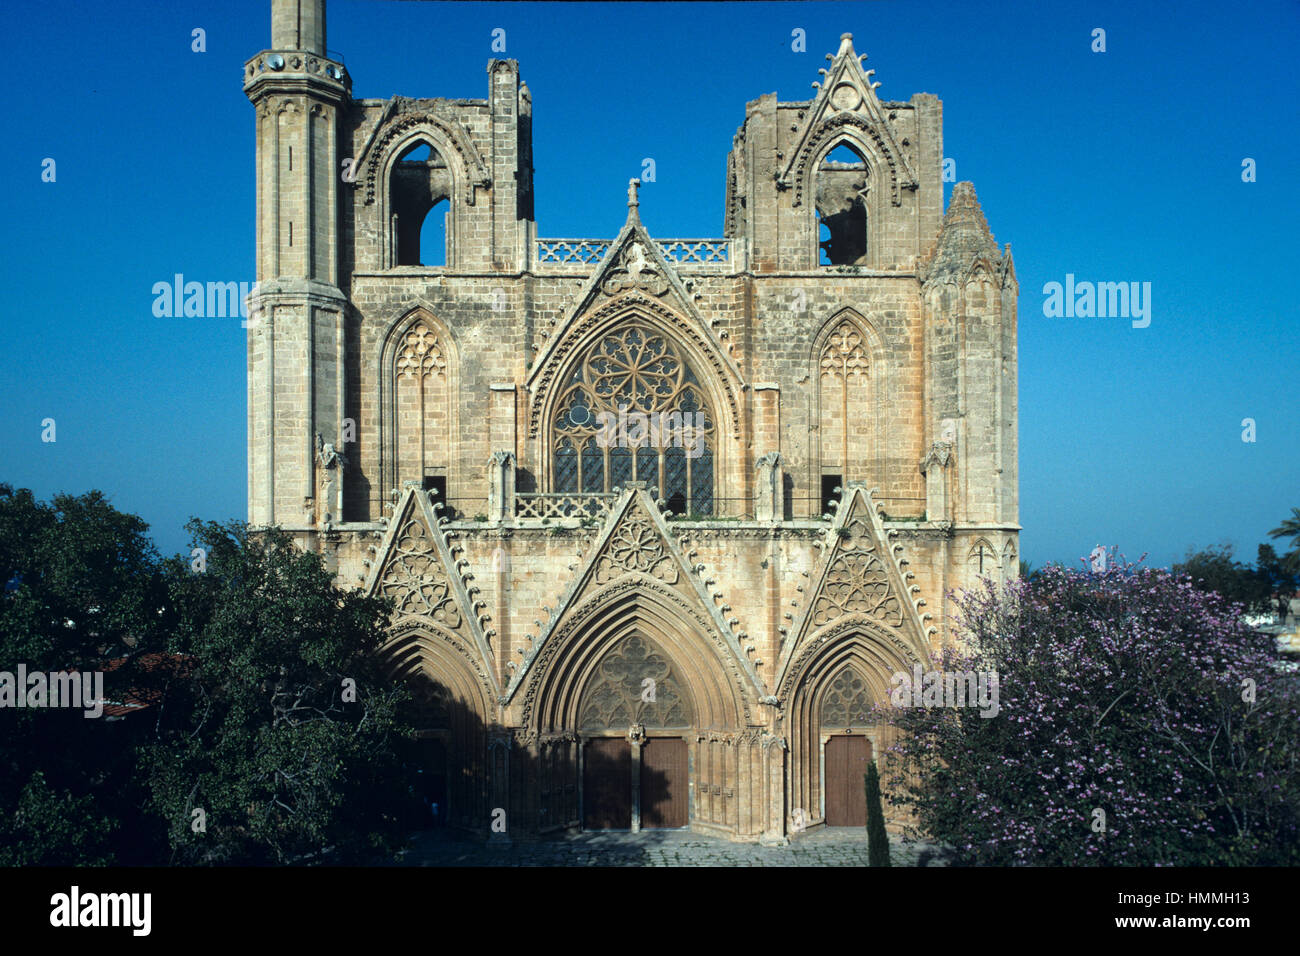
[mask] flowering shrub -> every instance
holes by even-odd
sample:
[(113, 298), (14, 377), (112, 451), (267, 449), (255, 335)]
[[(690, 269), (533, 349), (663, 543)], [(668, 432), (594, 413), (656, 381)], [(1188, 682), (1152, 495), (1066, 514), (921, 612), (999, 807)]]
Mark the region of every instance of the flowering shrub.
[(999, 589), (991, 583), (956, 597), (958, 630), (964, 645), (937, 653), (935, 666), (949, 671), (990, 670), (1000, 673), (1000, 712), (990, 720), (962, 708), (882, 708), (882, 718), (902, 732), (888, 756), (891, 802), (910, 809), (917, 830), (952, 847), (969, 863), (1000, 865), (1224, 865), (1300, 863), (1300, 795), (1297, 791), (1299, 694), (1295, 675), (1281, 669), (1273, 641), (1242, 624), (1240, 607), (1194, 587), (1188, 577), (1126, 563), (1112, 554), (1103, 571), (1072, 571), (1055, 565)]

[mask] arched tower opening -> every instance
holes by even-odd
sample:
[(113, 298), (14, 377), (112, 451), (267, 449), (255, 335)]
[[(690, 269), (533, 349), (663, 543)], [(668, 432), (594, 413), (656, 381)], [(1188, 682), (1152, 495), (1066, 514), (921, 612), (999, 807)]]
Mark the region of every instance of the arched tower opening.
[(826, 154), (817, 168), (815, 198), (819, 235), (819, 265), (853, 265), (866, 264), (868, 260), (868, 210), (866, 198), (870, 186), (868, 165), (863, 155), (847, 142), (842, 141)]
[(426, 141), (417, 141), (399, 157), (393, 168), (390, 183), (390, 205), (395, 243), (395, 265), (443, 266), (448, 263), (446, 219), (450, 206), (453, 184), (452, 172), (439, 152)]

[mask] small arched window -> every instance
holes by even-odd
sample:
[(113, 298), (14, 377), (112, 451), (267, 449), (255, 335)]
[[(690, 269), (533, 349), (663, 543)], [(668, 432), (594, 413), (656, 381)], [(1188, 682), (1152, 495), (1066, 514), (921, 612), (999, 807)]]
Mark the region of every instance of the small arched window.
[(405, 151), (393, 167), (390, 188), (390, 206), (392, 218), (393, 264), (436, 266), (447, 265), (446, 215), (449, 209), (452, 189), (451, 171), (439, 153), (426, 142), (417, 142)]
[(867, 196), (870, 187), (868, 166), (863, 156), (847, 143), (842, 142), (826, 155), (817, 169), (815, 198), (819, 232), (819, 263), (823, 265), (858, 265), (867, 263), (868, 229)]
[(967, 558), (968, 569), (974, 578), (992, 578), (995, 582), (1000, 580), (1001, 570), (998, 553), (986, 539), (980, 538), (969, 552)]
[(605, 335), (575, 366), (564, 385), (553, 417), (552, 490), (561, 493), (606, 493), (631, 481), (645, 482), (649, 493), (668, 502), (668, 510), (676, 514), (712, 515), (714, 508), (715, 431), (713, 417), (697, 377), (676, 345), (663, 334), (642, 323), (635, 321)]

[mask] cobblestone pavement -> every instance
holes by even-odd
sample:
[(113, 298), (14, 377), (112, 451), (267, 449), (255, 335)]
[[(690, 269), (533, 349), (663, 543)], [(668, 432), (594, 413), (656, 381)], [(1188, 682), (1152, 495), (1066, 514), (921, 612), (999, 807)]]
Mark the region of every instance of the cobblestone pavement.
[[(687, 831), (652, 831), (637, 833), (598, 831), (557, 836), (534, 842), (515, 842), (508, 846), (486, 845), (484, 841), (439, 830), (416, 833), (401, 865), (441, 867), (526, 866), (866, 866), (868, 857), (865, 829), (819, 829), (794, 838), (787, 847), (769, 847), (731, 842)], [(932, 845), (905, 841), (891, 836), (891, 862), (896, 866), (941, 865)]]

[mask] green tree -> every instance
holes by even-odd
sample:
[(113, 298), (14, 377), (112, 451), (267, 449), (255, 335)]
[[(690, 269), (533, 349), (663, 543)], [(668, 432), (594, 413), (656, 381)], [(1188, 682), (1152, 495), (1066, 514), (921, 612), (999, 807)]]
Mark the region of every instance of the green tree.
[(1285, 518), (1278, 527), (1269, 532), (1270, 537), (1277, 539), (1290, 538), (1291, 550), (1282, 559), (1284, 567), (1287, 571), (1293, 574), (1300, 574), (1300, 507), (1293, 507), (1291, 516)]
[[(115, 697), (113, 686), (134, 683), (140, 657), (158, 645), (165, 625), (158, 611), (165, 593), (158, 555), (140, 518), (116, 510), (99, 491), (80, 496), (56, 494), (49, 503), (38, 501), (31, 491), (0, 483), (0, 670), (15, 675), (21, 665), (30, 673), (76, 669), (91, 673), (113, 666), (105, 696)], [(66, 865), (148, 861), (162, 837), (139, 813), (145, 793), (134, 769), (132, 727), (84, 717), (81, 709), (0, 708), (0, 863)]]
[(1248, 611), (1263, 611), (1271, 608), (1271, 593), (1263, 580), (1250, 565), (1234, 560), (1232, 546), (1225, 543), (1198, 551), (1189, 551), (1183, 562), (1172, 565), (1173, 573), (1188, 575), (1199, 590), (1217, 592), (1229, 602), (1240, 604)]
[(189, 679), (174, 683), (166, 698), (167, 721), (144, 754), (156, 812), (166, 819), (175, 863), (286, 863), (322, 859), (364, 861), (403, 845), (402, 813), (408, 792), (396, 749), (409, 734), (399, 709), (407, 694), (381, 671), (375, 653), (384, 640), (390, 609), (387, 602), (336, 589), (318, 554), (302, 551), (281, 531), (251, 533), (242, 523), (190, 522), (195, 546), (206, 549), (206, 570), (196, 574), (183, 558), (166, 561), (175, 629), (170, 649), (190, 663)]
[(116, 828), (115, 821), (101, 813), (94, 797), (90, 795), (75, 796), (66, 788), (54, 789), (47, 782), (43, 770), (33, 772), (21, 789), (13, 809), (0, 816), (0, 866), (54, 866), (107, 865), (113, 862), (109, 839)]
[(889, 842), (884, 820), (878, 771), (873, 760), (868, 766), (864, 779), (866, 797), (867, 815), (868, 856), (869, 866), (891, 866)]
[(1259, 580), (1261, 591), (1269, 596), (1279, 618), (1285, 618), (1288, 614), (1290, 602), (1300, 585), (1300, 575), (1288, 569), (1286, 562), (1278, 556), (1272, 545), (1262, 543), (1258, 549), (1255, 573)]

